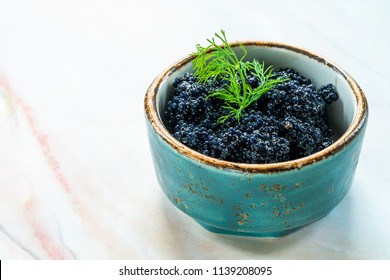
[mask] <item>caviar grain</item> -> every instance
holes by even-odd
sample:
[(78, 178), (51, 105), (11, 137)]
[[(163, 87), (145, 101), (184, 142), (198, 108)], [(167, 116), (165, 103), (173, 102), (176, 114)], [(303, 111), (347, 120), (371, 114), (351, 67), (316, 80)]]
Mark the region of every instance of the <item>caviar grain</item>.
[[(213, 90), (223, 87), (223, 81), (211, 80), (206, 84), (199, 84), (196, 77), (192, 73), (187, 73), (175, 80), (173, 84), (174, 90), (172, 99), (167, 103), (164, 115), (166, 124), (173, 136), (179, 141), (191, 148), (205, 155), (224, 160), (242, 163), (274, 163), (297, 159), (310, 155), (325, 148), (333, 143), (331, 139), (333, 131), (329, 124), (327, 115), (326, 106), (336, 101), (338, 96), (332, 84), (324, 85), (317, 89), (310, 81), (291, 68), (274, 70), (276, 77), (285, 77), (289, 79), (278, 85), (272, 90), (266, 93), (248, 108), (239, 122), (234, 118), (228, 118), (223, 124), (217, 123), (218, 118), (227, 113), (221, 100), (208, 96)], [(253, 88), (258, 86), (259, 82), (256, 77), (249, 75), (246, 82)]]

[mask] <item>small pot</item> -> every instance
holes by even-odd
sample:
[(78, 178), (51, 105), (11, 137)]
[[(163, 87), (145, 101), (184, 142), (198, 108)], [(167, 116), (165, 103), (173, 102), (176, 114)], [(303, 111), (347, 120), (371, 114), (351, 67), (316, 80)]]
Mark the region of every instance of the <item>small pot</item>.
[[(211, 232), (234, 235), (265, 237), (279, 237), (292, 232), (325, 216), (343, 199), (351, 187), (358, 162), (368, 118), (368, 109), (366, 99), (361, 89), (351, 76), (338, 66), (318, 55), (303, 49), (284, 44), (268, 42), (242, 42), (248, 51), (247, 60), (257, 59), (275, 67), (290, 67), (311, 80), (316, 87), (332, 82), (340, 98), (327, 108), (331, 126), (336, 130), (335, 142), (327, 148), (309, 156), (295, 160), (269, 164), (249, 164), (224, 161), (198, 153), (176, 140), (171, 134), (164, 123), (163, 113), (168, 100), (172, 97), (174, 79), (186, 72), (192, 72), (191, 56), (187, 56), (171, 66), (156, 77), (147, 91), (145, 98), (145, 110), (149, 140), (156, 173), (160, 185), (169, 200), (179, 209), (194, 219), (202, 226)], [(237, 51), (239, 44), (232, 44)]]

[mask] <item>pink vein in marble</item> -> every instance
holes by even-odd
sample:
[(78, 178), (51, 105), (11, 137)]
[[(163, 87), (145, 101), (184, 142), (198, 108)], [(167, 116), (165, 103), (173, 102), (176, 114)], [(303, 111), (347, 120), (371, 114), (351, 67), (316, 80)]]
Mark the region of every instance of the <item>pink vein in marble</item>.
[[(15, 93), (10, 86), (6, 78), (0, 75), (0, 87), (2, 87), (14, 105), (19, 108), (21, 112), (26, 119), (33, 135), (39, 144), (45, 159), (49, 167), (53, 172), (59, 184), (68, 195), (70, 195), (70, 186), (65, 176), (61, 171), (60, 164), (51, 151), (46, 134), (39, 130), (36, 124), (31, 108), (19, 97)], [(73, 258), (72, 253), (58, 243), (58, 238), (52, 236), (49, 229), (47, 229), (37, 217), (41, 216), (35, 211), (34, 203), (35, 205), (35, 199), (31, 198), (25, 205), (25, 212), (27, 216), (27, 222), (30, 224), (33, 235), (37, 238), (41, 247), (51, 259), (68, 259)], [(78, 204), (74, 197), (71, 197), (73, 204)]]
[(38, 129), (31, 110), (29, 106), (22, 101), (15, 93), (9, 85), (8, 81), (2, 76), (0, 76), (0, 85), (5, 89), (7, 94), (11, 97), (12, 101), (18, 106), (19, 106), (27, 120), (32, 130), (33, 134), (40, 145), (47, 161), (49, 165), (53, 171), (58, 181), (67, 193), (70, 193), (70, 187), (68, 182), (65, 177), (61, 171), (60, 166), (57, 160), (52, 153), (49, 146), (46, 135)]
[(57, 245), (55, 240), (53, 240), (48, 232), (42, 224), (36, 217), (34, 214), (34, 208), (33, 206), (34, 202), (33, 200), (26, 203), (25, 208), (25, 212), (27, 213), (27, 217), (28, 221), (32, 228), (34, 236), (38, 239), (41, 245), (42, 249), (44, 249), (50, 258), (59, 260), (64, 259), (68, 259), (72, 256), (66, 255), (64, 249)]

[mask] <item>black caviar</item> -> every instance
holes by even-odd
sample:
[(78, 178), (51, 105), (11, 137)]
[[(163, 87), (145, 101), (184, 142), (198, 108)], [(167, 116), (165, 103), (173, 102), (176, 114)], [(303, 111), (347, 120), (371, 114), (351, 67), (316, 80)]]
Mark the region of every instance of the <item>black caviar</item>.
[[(326, 106), (337, 100), (338, 96), (332, 84), (328, 84), (317, 88), (309, 80), (290, 68), (274, 70), (275, 77), (285, 77), (289, 79), (278, 85), (248, 107), (239, 122), (233, 117), (228, 118), (223, 124), (217, 123), (219, 117), (228, 113), (223, 107), (223, 101), (212, 97), (206, 98), (214, 90), (223, 86), (223, 81), (213, 80), (206, 84), (199, 84), (196, 77), (191, 72), (175, 79), (173, 97), (167, 104), (164, 114), (166, 124), (175, 138), (187, 146), (203, 154), (223, 160), (242, 163), (273, 163), (296, 159), (310, 155), (334, 143), (331, 139), (333, 132), (329, 125)], [(249, 75), (246, 82), (254, 88), (258, 86), (259, 82), (256, 77)]]

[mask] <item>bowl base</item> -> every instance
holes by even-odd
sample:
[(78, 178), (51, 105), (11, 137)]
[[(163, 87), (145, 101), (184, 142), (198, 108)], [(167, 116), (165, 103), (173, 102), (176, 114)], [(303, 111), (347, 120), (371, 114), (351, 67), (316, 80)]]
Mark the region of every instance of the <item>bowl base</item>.
[(292, 233), (300, 229), (305, 226), (301, 226), (293, 228), (280, 231), (272, 232), (253, 232), (239, 231), (229, 230), (221, 228), (215, 227), (211, 225), (198, 221), (197, 221), (202, 227), (211, 232), (217, 234), (248, 237), (269, 238), (273, 239), (282, 237)]

